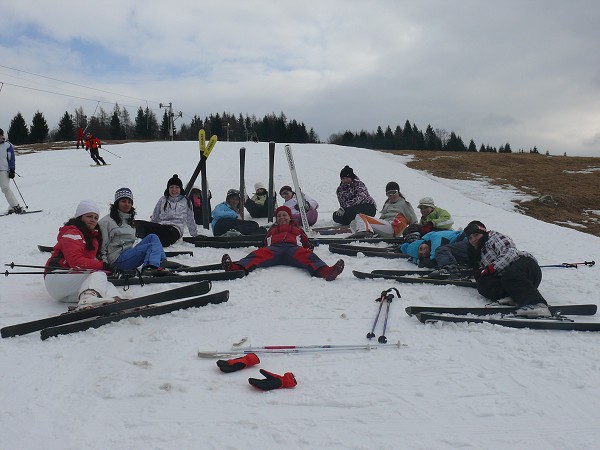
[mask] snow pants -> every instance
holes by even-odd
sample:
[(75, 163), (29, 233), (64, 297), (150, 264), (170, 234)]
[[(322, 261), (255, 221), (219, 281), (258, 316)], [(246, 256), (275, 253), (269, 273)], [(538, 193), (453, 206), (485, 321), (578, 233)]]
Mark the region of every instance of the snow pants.
[[(350, 227), (353, 233), (362, 232), (371, 232), (385, 238), (392, 238), (396, 236), (396, 234), (391, 222), (373, 217), (365, 214), (358, 214), (350, 224)], [(400, 231), (398, 234), (406, 227), (406, 219), (404, 219), (404, 224), (398, 226)]]
[(159, 238), (156, 234), (149, 234), (140, 241), (137, 245), (122, 252), (113, 264), (117, 269), (128, 270), (135, 269), (140, 266), (145, 266), (150, 265), (156, 267), (160, 267), (161, 261), (167, 258), (166, 257), (162, 244)]
[(376, 215), (376, 206), (373, 204), (359, 204), (345, 209), (344, 214), (340, 216), (334, 213), (333, 218), (334, 222), (344, 225), (348, 225), (355, 219), (356, 215), (361, 214), (361, 213), (372, 217)]
[(9, 181), (10, 183), (9, 173), (8, 171), (0, 170), (0, 187), (2, 192), (5, 196), (8, 203), (11, 208), (19, 204), (14, 194), (10, 188)]
[(135, 220), (136, 236), (143, 239), (144, 238), (151, 234), (155, 234), (159, 239), (163, 247), (167, 247), (178, 241), (182, 237), (177, 227), (170, 225), (165, 225), (147, 221), (141, 221)]
[(542, 278), (541, 270), (534, 258), (522, 256), (511, 264), (499, 275), (494, 275), (481, 277), (476, 281), (478, 292), (483, 296), (491, 300), (496, 301), (502, 298), (510, 296), (515, 303), (520, 306), (539, 303), (547, 303), (537, 288), (541, 282)]
[(243, 258), (236, 263), (242, 266), (248, 272), (260, 267), (268, 267), (278, 265), (285, 265), (307, 269), (313, 275), (321, 268), (328, 265), (309, 249), (304, 247), (299, 247), (293, 244), (277, 244), (266, 247), (262, 247)]
[(106, 165), (106, 163), (102, 157), (100, 157), (99, 152), (99, 151), (96, 147), (96, 149), (91, 149), (89, 150), (91, 158), (95, 161), (96, 164), (101, 165), (99, 164)]
[(62, 302), (78, 303), (79, 299), (79, 295), (86, 289), (92, 289), (96, 291), (104, 298), (116, 297), (120, 294), (115, 287), (108, 281), (106, 273), (101, 271), (80, 273), (75, 272), (71, 273), (49, 273), (44, 277), (45, 286), (51, 297)]
[(469, 255), (468, 251), (469, 247), (469, 243), (467, 239), (464, 240), (444, 245), (438, 247), (435, 253), (435, 258), (437, 262), (437, 266), (440, 268), (450, 264), (467, 264), (469, 261)]

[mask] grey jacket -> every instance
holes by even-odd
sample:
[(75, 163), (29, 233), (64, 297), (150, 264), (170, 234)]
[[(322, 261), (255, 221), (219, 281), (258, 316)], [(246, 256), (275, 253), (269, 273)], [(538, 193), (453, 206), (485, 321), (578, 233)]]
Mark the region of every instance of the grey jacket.
[(136, 230), (127, 221), (131, 215), (123, 213), (118, 211), (123, 223), (119, 226), (109, 215), (104, 216), (98, 223), (102, 236), (102, 257), (105, 262), (112, 265), (121, 254), (124, 251), (132, 247), (136, 239)]

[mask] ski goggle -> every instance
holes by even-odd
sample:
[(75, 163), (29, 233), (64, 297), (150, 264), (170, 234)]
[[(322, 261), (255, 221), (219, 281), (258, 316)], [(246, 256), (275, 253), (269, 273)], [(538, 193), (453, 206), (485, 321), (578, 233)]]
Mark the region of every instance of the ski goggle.
[(400, 191), (396, 190), (388, 190), (390, 191), (386, 191), (386, 196), (388, 196), (396, 194)]

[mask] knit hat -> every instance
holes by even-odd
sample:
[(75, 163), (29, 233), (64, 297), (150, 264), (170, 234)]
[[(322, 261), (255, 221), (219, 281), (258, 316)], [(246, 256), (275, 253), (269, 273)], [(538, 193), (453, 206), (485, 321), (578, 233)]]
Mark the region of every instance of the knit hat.
[(233, 197), (238, 197), (236, 198), (240, 199), (240, 193), (238, 190), (234, 189), (229, 189), (227, 192), (226, 197), (226, 201)]
[(418, 208), (424, 207), (428, 207), (435, 208), (435, 206), (433, 198), (429, 197), (425, 197), (419, 200)]
[(289, 216), (291, 220), (292, 216), (292, 213), (290, 208), (284, 205), (280, 206), (275, 210), (275, 217), (279, 211), (285, 211)]
[(473, 234), (487, 234), (487, 230), (485, 226), (482, 222), (475, 220), (473, 221), (472, 221), (465, 227), (464, 232), (466, 236), (469, 236)]
[(286, 185), (284, 186), (282, 186), (279, 192), (281, 196), (284, 193), (282, 192), (288, 191), (293, 193), (294, 192), (292, 188), (290, 186)]
[(395, 190), (399, 192), (400, 190), (400, 188), (397, 182), (387, 182), (385, 190), (386, 192)]
[(133, 196), (132, 192), (129, 188), (125, 187), (122, 187), (115, 192), (115, 203), (119, 201), (119, 200), (123, 198), (127, 198), (131, 200), (133, 203)]
[(168, 180), (167, 185), (165, 192), (165, 195), (168, 195), (168, 190), (170, 186), (174, 185), (178, 186), (183, 192), (183, 184), (181, 180), (176, 173), (175, 175), (174, 173), (173, 177)]
[(266, 190), (266, 189), (265, 185), (261, 182), (258, 182), (254, 184), (254, 188), (255, 192), (256, 192), (261, 189)]
[(90, 200), (82, 200), (77, 207), (74, 218), (75, 217), (79, 217), (86, 214), (91, 213), (95, 213), (99, 215), (100, 215), (100, 212), (98, 207), (96, 203)]
[(354, 173), (352, 168), (347, 165), (341, 170), (340, 174), (340, 178), (347, 177), (354, 179), (352, 180), (356, 179), (356, 175)]

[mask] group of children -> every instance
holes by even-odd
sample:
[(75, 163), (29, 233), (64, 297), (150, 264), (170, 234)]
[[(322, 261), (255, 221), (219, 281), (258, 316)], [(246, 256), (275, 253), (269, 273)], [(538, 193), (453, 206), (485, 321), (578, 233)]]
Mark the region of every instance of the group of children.
[[(441, 269), (438, 274), (452, 277), (467, 265), (473, 270), (478, 290), (484, 297), (496, 301), (509, 296), (528, 315), (550, 315), (546, 302), (537, 289), (541, 280), (541, 269), (531, 254), (517, 250), (512, 240), (505, 235), (489, 230), (480, 221), (473, 221), (462, 231), (452, 231), (453, 221), (449, 212), (437, 206), (431, 196), (419, 200), (420, 219), (402, 194), (397, 182), (392, 181), (386, 184), (386, 199), (379, 218), (375, 218), (376, 206), (366, 187), (349, 166), (345, 166), (340, 173), (340, 184), (336, 191), (341, 208), (333, 214), (334, 221), (351, 226), (355, 237), (374, 235), (405, 238), (400, 251), (409, 254), (421, 266)], [(142, 273), (157, 275), (165, 273), (163, 266), (165, 255), (163, 248), (177, 242), (187, 228), (191, 236), (198, 236), (194, 207), (198, 206), (193, 195), (191, 199), (184, 195), (183, 185), (177, 174), (169, 179), (163, 195), (156, 204), (150, 221), (136, 220), (132, 191), (127, 188), (118, 189), (108, 215), (99, 220), (99, 208), (91, 201), (81, 201), (74, 215), (59, 231), (56, 245), (46, 265), (45, 281), (48, 292), (57, 300), (78, 302), (82, 306), (104, 301), (117, 295), (106, 275), (112, 272), (142, 267)], [(299, 224), (299, 207), (304, 207), (308, 215), (312, 210), (311, 221), (316, 222), (318, 203), (306, 194), (304, 205), (299, 205), (295, 194), (289, 186), (283, 186), (279, 191), (285, 203), (275, 209), (275, 224), (267, 230), (256, 222), (241, 218), (239, 191), (230, 188), (224, 201), (216, 206), (212, 212), (211, 226), (215, 236), (230, 234), (264, 235), (264, 246), (235, 262), (226, 254), (221, 258), (224, 271), (241, 270), (247, 273), (259, 267), (286, 265), (304, 268), (312, 275), (331, 282), (344, 270), (344, 260), (329, 266), (316, 255), (306, 234)], [(254, 196), (246, 200), (252, 217), (266, 216), (266, 211), (270, 197), (262, 184), (256, 183)], [(71, 269), (68, 274), (56, 272)], [(142, 240), (134, 245), (137, 238)]]

